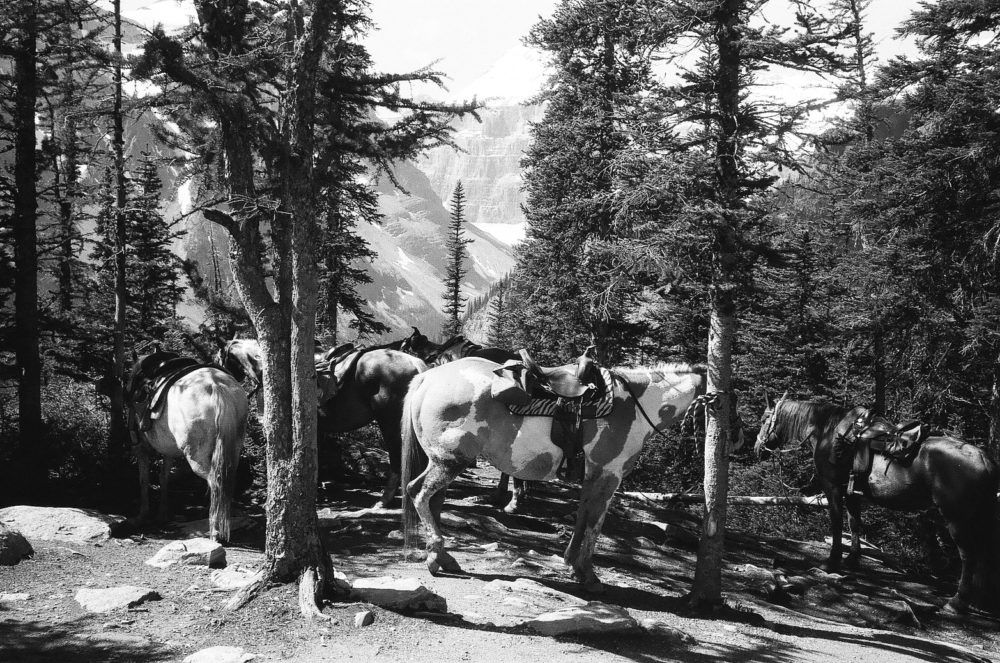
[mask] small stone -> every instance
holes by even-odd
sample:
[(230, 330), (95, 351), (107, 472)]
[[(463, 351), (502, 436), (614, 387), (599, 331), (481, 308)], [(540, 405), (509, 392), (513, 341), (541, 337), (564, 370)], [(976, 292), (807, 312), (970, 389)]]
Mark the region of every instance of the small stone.
[(367, 610), (354, 614), (354, 625), (358, 628), (369, 626), (375, 621), (375, 615), (373, 611)]
[(400, 530), (392, 530), (386, 535), (387, 539), (396, 541), (400, 541), (404, 540), (404, 533)]
[(75, 595), (75, 600), (89, 612), (108, 612), (116, 609), (133, 607), (149, 600), (159, 600), (160, 596), (157, 592), (149, 588), (130, 586), (121, 586), (102, 589), (80, 588)]
[(0, 596), (0, 602), (18, 602), (27, 601), (31, 596), (27, 593), (2, 593)]
[(183, 541), (176, 541), (169, 543), (162, 548), (151, 558), (147, 560), (145, 564), (160, 568), (166, 568), (176, 564), (183, 565), (216, 567), (225, 566), (226, 553), (224, 548), (221, 544), (206, 538), (196, 538)]
[(660, 620), (651, 618), (643, 618), (640, 622), (641, 627), (649, 634), (668, 638), (676, 642), (690, 644), (696, 641), (691, 635)]
[(183, 663), (247, 663), (255, 658), (255, 655), (247, 652), (241, 648), (229, 646), (216, 646), (201, 650), (184, 658)]
[(361, 578), (354, 581), (351, 593), (351, 598), (394, 610), (423, 610), (435, 612), (447, 612), (447, 603), (445, 599), (424, 587), (417, 578), (396, 579), (389, 577), (378, 577), (376, 578)]
[(481, 545), (481, 548), (486, 552), (495, 552), (499, 550), (499, 542), (491, 542), (493, 543), (485, 544)]
[(22, 560), (32, 556), (34, 552), (31, 546), (26, 539), (20, 532), (9, 528), (0, 521), (0, 566), (11, 566), (17, 564)]
[(629, 633), (639, 629), (639, 624), (624, 608), (597, 602), (591, 602), (583, 606), (574, 606), (553, 612), (545, 613), (522, 623), (541, 634), (553, 636), (567, 634), (602, 633)]

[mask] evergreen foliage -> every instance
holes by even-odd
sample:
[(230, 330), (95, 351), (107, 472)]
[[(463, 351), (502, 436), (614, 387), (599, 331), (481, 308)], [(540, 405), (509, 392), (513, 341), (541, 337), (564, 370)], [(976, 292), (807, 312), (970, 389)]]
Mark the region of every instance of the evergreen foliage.
[(466, 197), (462, 183), (458, 181), (454, 190), (450, 206), (450, 218), (445, 245), (446, 251), (446, 272), (444, 280), (445, 288), (444, 296), (445, 306), (443, 310), (446, 317), (442, 330), (442, 336), (447, 339), (460, 334), (462, 330), (461, 321), (464, 305), (468, 298), (461, 293), (462, 281), (467, 272), (464, 262), (467, 257), (466, 246), (473, 242), (464, 235)]

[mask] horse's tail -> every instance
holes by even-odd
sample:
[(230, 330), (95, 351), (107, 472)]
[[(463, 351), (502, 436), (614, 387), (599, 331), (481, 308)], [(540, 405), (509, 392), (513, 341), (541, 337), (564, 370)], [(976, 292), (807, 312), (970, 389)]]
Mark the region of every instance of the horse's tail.
[(417, 375), (412, 382), (403, 403), (401, 423), (401, 475), (402, 525), (404, 537), (404, 556), (415, 539), (417, 524), (417, 516), (413, 499), (408, 489), (410, 483), (415, 474), (421, 473), (426, 465), (427, 459), (417, 439), (412, 416), (414, 396), (422, 381), (422, 375)]
[(231, 503), (234, 496), (237, 476), (237, 469), (246, 431), (247, 406), (245, 403), (241, 414), (238, 400), (242, 398), (246, 402), (246, 395), (242, 388), (237, 385), (238, 389), (227, 389), (221, 385), (216, 385), (213, 395), (215, 403), (215, 442), (208, 479), (210, 494), (210, 537), (216, 540), (228, 541), (230, 536), (230, 517)]

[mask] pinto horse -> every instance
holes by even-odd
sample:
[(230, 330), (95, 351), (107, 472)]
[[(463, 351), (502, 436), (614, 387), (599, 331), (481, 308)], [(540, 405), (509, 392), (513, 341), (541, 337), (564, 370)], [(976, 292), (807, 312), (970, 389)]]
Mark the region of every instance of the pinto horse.
[[(172, 459), (185, 458), (196, 475), (208, 481), (210, 496), (209, 526), (211, 539), (225, 541), (230, 537), (230, 510), (236, 482), (236, 471), (245, 436), (248, 411), (247, 395), (241, 385), (225, 371), (209, 366), (203, 366), (182, 376), (168, 387), (160, 416), (150, 420), (149, 430), (141, 430), (135, 418), (135, 402), (130, 402), (129, 427), (138, 461), (140, 481), (140, 505), (139, 522), (147, 520), (149, 512), (149, 481), (150, 449), (164, 456), (161, 470), (159, 516), (164, 522), (168, 516), (168, 480)], [(134, 394), (136, 385), (141, 378), (141, 367), (156, 356), (177, 357), (174, 353), (159, 352), (137, 359), (130, 373), (127, 394)]]
[[(317, 377), (320, 384), (319, 422), (320, 436), (324, 433), (342, 433), (355, 430), (373, 422), (377, 423), (382, 435), (383, 447), (389, 455), (390, 471), (379, 504), (385, 508), (390, 506), (400, 484), (401, 456), (400, 424), (404, 397), (412, 379), (427, 368), (423, 361), (409, 354), (383, 346), (373, 348), (347, 351), (338, 355), (336, 351), (319, 356)], [(220, 352), (218, 359), (228, 362), (222, 365), (228, 370), (251, 366), (260, 366), (260, 347), (255, 340), (233, 340), (227, 345), (228, 351)], [(248, 376), (260, 383), (262, 377), (259, 372)]]
[[(430, 572), (462, 572), (456, 560), (446, 551), (439, 522), (447, 486), (480, 455), (501, 471), (521, 479), (547, 481), (555, 479), (564, 451), (550, 441), (551, 418), (512, 415), (504, 404), (492, 398), (491, 388), (497, 364), (480, 358), (465, 358), (430, 369), (414, 379), (403, 406), (404, 538), (408, 544), (415, 533), (418, 515), (426, 531), (427, 563)], [(586, 589), (596, 591), (603, 587), (593, 568), (592, 555), (606, 514), (616, 489), (634, 466), (644, 444), (681, 417), (706, 389), (706, 368), (681, 364), (663, 364), (647, 368), (622, 368), (611, 371), (614, 406), (611, 414), (605, 419), (584, 419), (582, 425), (586, 466), (574, 532), (564, 557)], [(427, 469), (411, 480), (420, 447), (428, 457)]]
[[(401, 349), (420, 358), (432, 367), (467, 357), (479, 357), (501, 364), (509, 360), (520, 360), (520, 355), (512, 351), (494, 347), (485, 347), (475, 343), (460, 335), (456, 336), (441, 344), (433, 343), (414, 326), (412, 335), (402, 341)], [(506, 513), (520, 513), (528, 491), (527, 482), (514, 477), (511, 497), (504, 507)], [(499, 506), (503, 505), (511, 483), (509, 474), (501, 473), (497, 488), (490, 501)]]
[[(931, 435), (921, 445), (911, 462), (901, 462), (873, 450), (870, 475), (862, 487), (864, 495), (874, 503), (894, 510), (917, 511), (937, 506), (961, 555), (962, 571), (956, 592), (945, 607), (954, 612), (964, 611), (971, 603), (980, 603), (975, 594), (992, 579), (993, 550), (998, 480), (997, 468), (982, 449), (952, 437)], [(840, 447), (849, 440), (856, 421), (870, 414), (864, 407), (846, 408), (820, 402), (787, 400), (784, 396), (774, 406), (768, 398), (755, 448), (757, 453), (775, 450), (783, 444), (809, 442), (812, 449), (817, 478), (829, 504), (832, 547), (825, 568), (831, 572), (839, 569), (842, 551), (843, 506), (846, 502), (852, 536), (851, 551), (845, 563), (856, 568), (860, 560), (861, 503), (859, 494), (845, 494), (852, 465), (852, 453), (844, 454)]]

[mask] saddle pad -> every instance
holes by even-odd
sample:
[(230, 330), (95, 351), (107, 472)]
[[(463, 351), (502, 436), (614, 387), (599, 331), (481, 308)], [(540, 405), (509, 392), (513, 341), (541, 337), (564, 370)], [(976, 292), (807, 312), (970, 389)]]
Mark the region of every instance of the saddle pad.
[[(604, 418), (610, 415), (613, 409), (614, 397), (614, 384), (609, 369), (600, 368), (601, 376), (607, 388), (604, 393), (599, 395), (595, 398), (584, 398), (581, 410), (581, 418), (586, 419), (593, 419)], [(557, 409), (557, 400), (553, 398), (532, 398), (529, 402), (523, 405), (507, 405), (508, 410), (513, 414), (521, 416), (539, 416), (554, 417)]]

